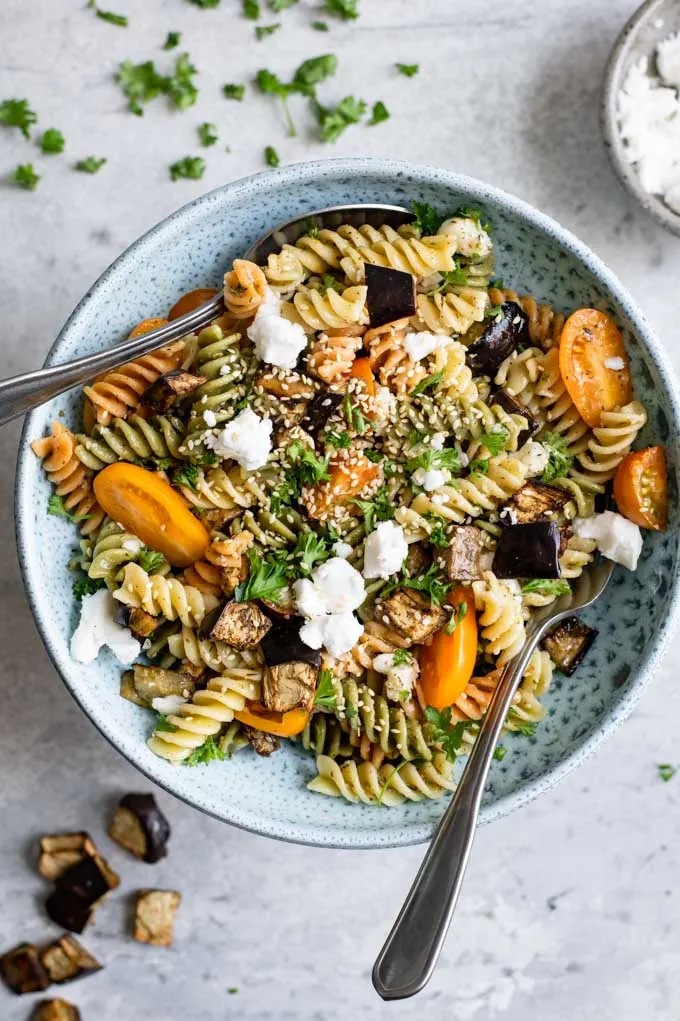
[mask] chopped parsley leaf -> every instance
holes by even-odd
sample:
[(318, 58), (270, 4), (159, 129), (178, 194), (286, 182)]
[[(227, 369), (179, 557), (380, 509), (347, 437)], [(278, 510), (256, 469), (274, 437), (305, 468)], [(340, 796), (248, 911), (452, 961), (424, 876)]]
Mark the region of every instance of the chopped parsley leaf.
[(319, 673), (314, 703), (318, 707), (334, 710), (336, 707), (337, 696), (333, 684), (333, 677), (331, 669), (322, 669)]
[(153, 550), (145, 546), (139, 552), (137, 561), (142, 570), (149, 574), (154, 574), (158, 573), (167, 565), (167, 561), (162, 553)]
[(457, 609), (452, 614), (445, 628), (445, 632), (448, 636), (453, 633), (458, 625), (467, 615), (467, 601), (463, 601), (458, 604)]
[(365, 457), (372, 463), (379, 463), (384, 460), (385, 456), (383, 452), (371, 449), (372, 448), (366, 448), (363, 452)]
[(483, 220), (483, 212), (478, 208), (461, 206), (451, 215), (455, 217), (461, 217), (473, 220), (481, 229), (487, 232), (490, 232), (492, 228), (489, 222)]
[(296, 441), (287, 448), (288, 457), (292, 465), (296, 468), (296, 472), (303, 485), (312, 485), (330, 478), (328, 470), (328, 459), (317, 457), (314, 451), (300, 441)]
[(220, 5), (221, 0), (188, 0), (192, 3), (197, 6), (206, 9), (211, 8), (215, 8)]
[(181, 40), (181, 33), (177, 32), (169, 31), (162, 49), (169, 50), (175, 48), (180, 44)]
[(349, 433), (344, 430), (340, 432), (331, 431), (325, 433), (325, 440), (330, 444), (337, 449), (346, 449), (350, 447), (351, 439)]
[(484, 313), (484, 319), (494, 319), (497, 323), (502, 321), (504, 313), (502, 305), (495, 305), (487, 308)]
[(32, 164), (19, 164), (12, 175), (12, 180), (20, 187), (30, 191), (35, 191), (38, 183), (41, 178), (35, 171)]
[(334, 143), (350, 125), (358, 123), (366, 112), (367, 104), (362, 100), (358, 100), (352, 96), (345, 96), (335, 107), (325, 107), (316, 100), (313, 101), (316, 114), (320, 129), (320, 137), (323, 142)]
[(449, 542), (442, 519), (434, 515), (428, 511), (425, 516), (427, 520), (432, 522), (432, 526), (426, 540), (436, 549), (444, 549), (448, 547)]
[(288, 571), (289, 577), (296, 577), (300, 572), (304, 575), (309, 575), (316, 564), (324, 562), (329, 559), (331, 552), (323, 536), (320, 536), (313, 532), (299, 534), (295, 547), (290, 554), (290, 565)]
[(460, 469), (460, 456), (458, 450), (454, 448), (444, 448), (440, 450), (436, 450), (430, 447), (421, 453), (409, 459), (406, 463), (407, 472), (413, 472), (420, 468), (427, 472), (433, 470), (448, 470), (457, 473)]
[(457, 266), (453, 271), (444, 271), (441, 275), (441, 280), (438, 286), (430, 291), (426, 292), (429, 296), (446, 291), (447, 287), (460, 286), (465, 286), (468, 281), (468, 275), (465, 269)]
[(193, 80), (198, 71), (191, 63), (189, 53), (183, 53), (176, 60), (174, 75), (168, 81), (168, 95), (176, 108), (185, 109), (195, 103), (198, 95), (198, 91)]
[(503, 284), (503, 280), (500, 278), (495, 278), (489, 282), (489, 289), (498, 289), (502, 290), (504, 285)]
[(493, 758), (498, 761), (502, 761), (505, 757), (507, 753), (506, 747), (502, 745), (498, 745), (494, 751)]
[(106, 163), (108, 159), (101, 157), (101, 158), (90, 156), (76, 162), (75, 167), (77, 171), (93, 174), (97, 173)]
[(323, 11), (332, 14), (344, 20), (354, 20), (359, 17), (358, 4), (358, 0), (325, 0)]
[(65, 144), (65, 140), (63, 135), (58, 129), (50, 128), (43, 133), (40, 144), (41, 150), (44, 154), (58, 154), (64, 151)]
[(571, 591), (570, 586), (568, 581), (564, 579), (533, 579), (526, 582), (522, 587), (522, 593), (537, 593), (545, 595), (561, 596), (567, 594)]
[(342, 282), (337, 279), (336, 277), (329, 273), (324, 273), (322, 276), (322, 283), (318, 291), (324, 296), (329, 290), (333, 290), (339, 293), (342, 293), (344, 289)]
[(443, 378), (444, 373), (443, 370), (428, 376), (419, 383), (411, 392), (412, 396), (416, 396), (424, 394), (429, 389), (437, 390)]
[(75, 581), (73, 585), (73, 594), (76, 599), (82, 600), (84, 596), (92, 594), (106, 586), (106, 581), (102, 578), (96, 578), (84, 577)]
[(368, 126), (373, 126), (385, 121), (390, 118), (390, 114), (386, 106), (383, 101), (377, 101), (373, 106), (371, 118), (368, 122)]
[(182, 765), (190, 767), (201, 765), (207, 765), (212, 761), (217, 760), (221, 761), (225, 759), (225, 755), (222, 751), (212, 735), (201, 745), (192, 751), (187, 758), (183, 760)]
[(412, 64), (396, 63), (396, 67), (399, 72), (406, 77), (411, 78), (418, 74), (420, 67), (418, 64)]
[(376, 804), (382, 805), (384, 796), (388, 789), (392, 781), (408, 763), (410, 760), (413, 764), (413, 760), (404, 759), (401, 763), (392, 769), (389, 773), (386, 773), (385, 779), (381, 787), (376, 800)]
[(438, 710), (431, 706), (426, 706), (425, 714), (430, 726), (432, 741), (440, 746), (449, 761), (454, 762), (462, 747), (465, 731), (470, 722), (465, 720), (452, 724), (451, 719), (452, 711), (451, 707), (442, 710)]
[(256, 83), (261, 92), (265, 94), (277, 96), (281, 101), (288, 129), (289, 138), (296, 136), (296, 131), (287, 102), (289, 95), (296, 91), (292, 83), (283, 83), (278, 76), (272, 72), (262, 68), (256, 75)]
[(657, 766), (658, 774), (659, 778), (664, 782), (670, 781), (675, 775), (677, 771), (677, 768), (668, 763), (664, 763)]
[(129, 101), (129, 110), (137, 116), (143, 116), (143, 105), (159, 95), (167, 92), (169, 87), (169, 79), (159, 74), (152, 60), (137, 64), (126, 61), (120, 64), (117, 79)]
[(351, 403), (350, 395), (348, 393), (343, 400), (343, 409), (346, 421), (349, 428), (354, 430), (358, 435), (364, 435), (369, 427), (367, 422), (363, 414), (360, 409)]
[(95, 13), (98, 18), (112, 24), (122, 27), (128, 27), (129, 23), (129, 20), (127, 16), (103, 10), (97, 7), (93, 0), (90, 0), (89, 7), (95, 10)]
[(413, 201), (412, 206), (414, 214), (414, 219), (413, 226), (419, 232), (421, 236), (431, 236), (436, 234), (440, 225), (443, 221), (439, 213), (430, 204)]
[(330, 53), (313, 58), (309, 58), (298, 67), (294, 75), (292, 83), (295, 90), (307, 96), (313, 96), (315, 87), (334, 75), (337, 69), (337, 58)]
[(285, 565), (280, 562), (264, 559), (250, 548), (248, 555), (250, 570), (247, 580), (239, 584), (236, 589), (234, 595), (235, 600), (244, 602), (259, 599), (265, 599), (273, 602), (277, 602), (282, 591), (286, 587), (288, 579)]
[(194, 464), (187, 462), (174, 470), (172, 477), (172, 484), (176, 486), (183, 486), (196, 491), (201, 477), (200, 469)]
[(411, 663), (413, 659), (412, 655), (405, 649), (397, 649), (393, 654), (393, 665), (396, 666), (407, 665)]
[(518, 733), (530, 737), (535, 736), (538, 725), (537, 721), (525, 721), (517, 712), (514, 708), (510, 708), (507, 722), (512, 725), (512, 729)]
[(233, 995), (238, 993), (239, 991), (237, 987), (229, 987), (227, 991), (229, 995)]
[(274, 13), (279, 13), (291, 7), (300, 0), (269, 0), (269, 6)]
[(415, 576), (411, 577), (405, 567), (402, 571), (401, 575), (391, 582), (382, 590), (381, 595), (386, 596), (398, 588), (409, 588), (429, 595), (431, 604), (440, 606), (453, 586), (453, 582), (446, 579), (444, 574), (437, 564), (433, 563), (428, 569)]
[(255, 33), (256, 37), (259, 41), (273, 34), (281, 27), (281, 23), (275, 23), (267, 26), (255, 26)]
[(243, 0), (242, 12), (244, 17), (250, 20), (257, 20), (260, 15), (260, 6), (257, 0)]
[(197, 180), (203, 177), (205, 169), (205, 160), (199, 156), (187, 156), (171, 165), (170, 170), (171, 181), (176, 181), (180, 179), (188, 179)]
[(0, 124), (9, 127), (16, 127), (20, 129), (25, 138), (30, 138), (30, 127), (37, 122), (37, 115), (30, 107), (27, 100), (8, 99), (0, 103)]
[(276, 149), (271, 146), (266, 146), (264, 152), (265, 161), (268, 166), (275, 168), (280, 165), (280, 158)]
[(362, 512), (364, 519), (364, 530), (366, 535), (369, 535), (374, 529), (376, 522), (391, 520), (394, 516), (395, 512), (395, 508), (389, 496), (388, 489), (384, 486), (377, 491), (372, 500), (365, 501), (356, 499), (352, 501)]
[(69, 512), (65, 505), (62, 497), (52, 493), (48, 501), (48, 514), (55, 516), (65, 517), (72, 522), (84, 520), (92, 515), (75, 515)]
[(203, 122), (198, 129), (199, 136), (202, 146), (209, 147), (217, 143), (218, 137), (216, 125), (210, 122)]
[(470, 474), (475, 474), (484, 475), (488, 474), (490, 462), (488, 458), (484, 459), (474, 459), (470, 461), (469, 468)]
[(312, 28), (317, 31), (325, 32), (329, 32), (329, 27), (327, 22), (317, 20), (312, 22)]
[(496, 456), (504, 449), (509, 437), (508, 431), (502, 426), (498, 424), (491, 432), (483, 434), (479, 437), (480, 444), (486, 448), (492, 456)]
[(243, 84), (230, 83), (223, 86), (223, 93), (226, 98), (232, 99), (238, 101), (242, 101), (245, 93), (245, 85)]
[(541, 481), (548, 484), (567, 475), (573, 463), (573, 455), (569, 452), (566, 440), (563, 436), (556, 432), (548, 431), (541, 436), (540, 443), (549, 450), (549, 460), (541, 476)]

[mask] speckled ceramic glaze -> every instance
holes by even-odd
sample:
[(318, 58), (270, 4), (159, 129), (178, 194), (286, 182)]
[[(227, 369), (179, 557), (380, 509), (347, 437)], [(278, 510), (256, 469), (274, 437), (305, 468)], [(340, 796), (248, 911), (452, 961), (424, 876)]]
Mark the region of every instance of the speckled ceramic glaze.
[[(185, 291), (203, 285), (218, 286), (231, 259), (245, 252), (258, 236), (282, 220), (325, 206), (366, 201), (409, 205), (415, 198), (448, 212), (463, 203), (481, 206), (493, 225), (498, 273), (507, 284), (567, 311), (584, 304), (613, 312), (623, 330), (632, 364), (636, 394), (647, 406), (650, 418), (639, 443), (663, 442), (670, 458), (671, 526), (665, 535), (648, 535), (637, 574), (618, 568), (604, 597), (584, 618), (601, 632), (584, 665), (569, 679), (557, 676), (546, 700), (549, 712), (534, 738), (507, 736), (505, 760), (493, 763), (481, 817), (488, 822), (536, 797), (581, 762), (627, 716), (655, 669), (670, 633), (677, 606), (679, 509), (677, 495), (679, 406), (674, 383), (662, 351), (645, 320), (616, 279), (589, 250), (552, 220), (505, 193), (447, 171), (381, 160), (353, 159), (290, 166), (227, 185), (184, 207), (132, 245), (95, 284), (72, 315), (49, 354), (46, 364), (54, 364), (113, 344), (143, 317), (162, 314)], [(352, 848), (382, 847), (421, 842), (429, 837), (443, 810), (444, 801), (409, 803), (393, 809), (353, 805), (307, 792), (304, 785), (314, 774), (313, 757), (291, 747), (267, 761), (245, 752), (227, 762), (194, 769), (174, 766), (154, 756), (145, 745), (152, 717), (118, 695), (120, 667), (108, 653), (88, 667), (72, 662), (67, 644), (78, 617), (67, 562), (76, 539), (72, 525), (45, 513), (50, 488), (28, 443), (46, 432), (57, 414), (74, 429), (80, 428), (81, 398), (74, 392), (28, 416), (19, 454), (16, 490), (17, 539), (24, 580), (39, 629), (52, 660), (71, 693), (102, 733), (140, 770), (170, 792), (220, 819), (266, 835), (312, 844)]]

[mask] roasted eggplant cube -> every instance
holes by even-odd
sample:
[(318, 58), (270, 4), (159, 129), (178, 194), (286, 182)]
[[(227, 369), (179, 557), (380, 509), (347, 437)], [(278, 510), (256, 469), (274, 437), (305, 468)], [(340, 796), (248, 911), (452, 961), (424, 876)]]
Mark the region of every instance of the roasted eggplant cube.
[(305, 622), (301, 616), (294, 616), (274, 620), (270, 629), (261, 644), (261, 648), (265, 663), (270, 667), (289, 662), (301, 662), (306, 663), (318, 669), (321, 657), (320, 650), (313, 649), (305, 644), (299, 636), (300, 629)]
[(365, 263), (365, 276), (367, 288), (367, 308), (371, 328), (376, 328), (403, 318), (410, 318), (416, 314), (416, 279), (409, 273)]
[(338, 408), (344, 399), (342, 394), (321, 389), (312, 399), (307, 406), (305, 418), (303, 420), (304, 427), (314, 438), (326, 427), (330, 418)]
[(584, 658), (597, 636), (598, 631), (588, 626), (573, 615), (563, 621), (545, 637), (542, 643), (543, 647), (550, 655), (558, 670), (569, 676), (573, 674)]
[(481, 530), (473, 525), (460, 525), (454, 527), (451, 532), (451, 539), (446, 556), (447, 574), (451, 580), (466, 582), (474, 581), (482, 577), (482, 572), (480, 560), (484, 547), (485, 541)]
[(377, 605), (375, 611), (376, 619), (396, 631), (411, 644), (420, 644), (442, 627), (448, 619), (448, 615), (440, 606), (432, 605), (429, 600), (417, 592), (402, 588)]
[(181, 895), (175, 891), (148, 890), (139, 892), (136, 905), (134, 937), (137, 941), (159, 946), (172, 946), (174, 920), (177, 909), (181, 900)]
[(206, 377), (181, 370), (175, 370), (161, 376), (142, 394), (141, 406), (156, 414), (162, 414), (168, 411), (175, 403), (191, 394), (200, 386), (207, 381)]
[(536, 481), (528, 481), (513, 496), (505, 507), (512, 512), (512, 519), (514, 523), (523, 524), (548, 520), (554, 517), (566, 504), (570, 498), (570, 494), (564, 489)]
[(98, 852), (96, 846), (87, 832), (75, 832), (71, 833), (44, 835), (40, 841), (40, 854), (38, 864), (38, 872), (47, 879), (54, 881), (64, 872), (87, 856), (95, 856)]
[(432, 555), (429, 549), (423, 544), (419, 542), (409, 544), (408, 553), (403, 565), (403, 568), (411, 578), (428, 569), (431, 565), (432, 561)]
[(254, 379), (254, 386), (284, 400), (309, 400), (314, 396), (315, 390), (311, 381), (294, 372), (263, 371)]
[(215, 641), (222, 641), (239, 650), (251, 649), (259, 645), (271, 627), (271, 622), (255, 602), (238, 602), (233, 600), (218, 608), (202, 622), (199, 633), (203, 637)]
[(81, 1021), (81, 1015), (79, 1010), (73, 1005), (62, 999), (51, 999), (42, 1001), (36, 1005), (31, 1016), (31, 1021)]
[(466, 360), (475, 375), (494, 376), (501, 363), (520, 345), (530, 346), (530, 341), (527, 316), (520, 306), (513, 302), (504, 302), (500, 307), (499, 314), (488, 318), (486, 327), (467, 349)]
[(519, 448), (538, 431), (540, 427), (540, 423), (531, 415), (527, 408), (522, 405), (503, 389), (499, 388), (493, 392), (488, 402), (491, 407), (498, 404), (508, 415), (519, 415), (525, 418), (528, 426), (518, 434), (517, 443)]
[(494, 556), (492, 568), (497, 577), (505, 579), (516, 578), (528, 579), (537, 578), (553, 579), (561, 576), (559, 561), (560, 531), (555, 523), (540, 521), (526, 524), (505, 525), (501, 534)]
[(271, 711), (284, 713), (299, 707), (311, 710), (313, 705), (318, 674), (318, 668), (306, 662), (300, 661), (290, 661), (271, 666), (266, 666), (263, 673), (262, 692), (262, 701), (266, 708)]
[(125, 672), (132, 675), (132, 684), (141, 704), (147, 707), (151, 706), (153, 699), (166, 697), (172, 695), (188, 698), (192, 695), (197, 684), (183, 673), (154, 666), (149, 667), (136, 664), (131, 671)]
[(92, 912), (92, 905), (81, 897), (67, 890), (56, 889), (46, 898), (45, 907), (47, 915), (60, 927), (79, 934), (83, 932), (90, 920)]
[(149, 793), (129, 793), (122, 798), (112, 820), (109, 830), (110, 837), (137, 857), (149, 863), (155, 863), (167, 855), (167, 843), (171, 833), (170, 825), (158, 806), (153, 795)]
[(201, 520), (208, 530), (221, 531), (242, 512), (242, 508), (238, 507), (224, 509), (218, 509), (207, 511), (201, 514)]
[(99, 854), (83, 859), (64, 872), (56, 881), (56, 890), (66, 892), (80, 898), (91, 907), (119, 885), (120, 878)]
[(61, 984), (90, 975), (102, 969), (102, 965), (72, 936), (63, 936), (40, 952), (41, 962), (50, 978), (51, 982)]
[(50, 980), (40, 960), (37, 947), (33, 944), (24, 943), (17, 946), (0, 957), (0, 975), (3, 981), (11, 991), (19, 995), (45, 990), (50, 985)]
[(272, 734), (268, 733), (249, 727), (245, 727), (244, 730), (248, 742), (258, 755), (264, 757), (268, 757), (280, 748), (280, 742), (279, 738)]
[(135, 608), (121, 605), (118, 610), (116, 617), (118, 623), (129, 629), (132, 635), (142, 642), (153, 634), (162, 622), (159, 618), (153, 616), (140, 608)]

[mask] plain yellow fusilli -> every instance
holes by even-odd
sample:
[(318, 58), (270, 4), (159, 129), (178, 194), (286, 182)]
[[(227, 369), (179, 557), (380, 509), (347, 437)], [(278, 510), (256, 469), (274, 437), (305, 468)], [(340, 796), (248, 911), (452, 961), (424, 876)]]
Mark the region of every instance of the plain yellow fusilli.
[(165, 577), (159, 574), (150, 575), (135, 563), (127, 563), (120, 586), (113, 594), (119, 602), (135, 607), (140, 607), (153, 616), (161, 615), (167, 620), (173, 621), (179, 619), (186, 627), (195, 627), (202, 621), (206, 614), (217, 605), (218, 600), (214, 597), (188, 585), (173, 577)]

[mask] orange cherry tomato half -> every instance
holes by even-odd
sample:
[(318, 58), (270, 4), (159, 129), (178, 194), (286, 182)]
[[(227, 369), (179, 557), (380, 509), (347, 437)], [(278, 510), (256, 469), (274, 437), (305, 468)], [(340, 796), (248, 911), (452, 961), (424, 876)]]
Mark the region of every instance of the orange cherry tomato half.
[(138, 466), (122, 462), (116, 462), (103, 469), (94, 479), (94, 490), (98, 503), (110, 517), (135, 535), (150, 548), (163, 554), (172, 566), (187, 567), (203, 558), (211, 539), (205, 527), (189, 510), (179, 494), (166, 482), (156, 474)]
[(290, 737), (300, 733), (305, 729), (311, 713), (303, 708), (294, 709), (284, 713), (269, 711), (259, 703), (250, 702), (245, 709), (233, 713), (236, 719), (247, 726), (282, 737)]
[(454, 607), (454, 613), (460, 613), (459, 607), (465, 604), (464, 616), (460, 619), (451, 633), (447, 635), (446, 626), (435, 634), (430, 644), (421, 648), (419, 660), (421, 689), (427, 704), (441, 710), (452, 705), (463, 692), (472, 676), (477, 655), (477, 626), (474, 596), (471, 587), (455, 586), (446, 601)]
[(136, 325), (130, 333), (128, 339), (132, 339), (150, 332), (158, 328), (167, 324), (168, 320), (164, 318), (156, 317), (154, 318), (147, 318)]
[(92, 404), (88, 397), (85, 396), (83, 406), (83, 424), (84, 430), (87, 435), (90, 435), (96, 423), (96, 415)]
[(631, 452), (620, 463), (615, 474), (613, 488), (615, 500), (620, 513), (640, 527), (660, 531), (666, 530), (668, 522), (668, 501), (666, 461), (663, 446), (654, 446), (644, 450)]
[(364, 381), (366, 385), (366, 391), (371, 396), (375, 395), (375, 379), (370, 366), (370, 360), (366, 357), (360, 357), (355, 359), (352, 365), (350, 376)]
[(172, 307), (168, 313), (168, 320), (172, 321), (192, 311), (197, 307), (210, 299), (219, 292), (213, 288), (199, 288), (184, 294)]
[(612, 318), (599, 311), (587, 308), (578, 310), (568, 318), (563, 328), (559, 345), (559, 362), (560, 372), (568, 393), (582, 418), (592, 428), (599, 426), (602, 413), (626, 404), (632, 400), (632, 384), (629, 363), (620, 331)]

